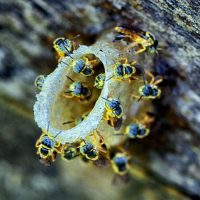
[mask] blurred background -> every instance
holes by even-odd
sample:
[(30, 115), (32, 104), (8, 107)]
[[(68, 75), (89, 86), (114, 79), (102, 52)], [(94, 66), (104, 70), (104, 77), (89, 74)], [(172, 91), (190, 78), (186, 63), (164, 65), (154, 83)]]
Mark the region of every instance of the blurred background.
[[(54, 198), (59, 199), (80, 199), (93, 200), (112, 199), (161, 200), (167, 199), (171, 200), (200, 199), (200, 89), (200, 59), (199, 55), (200, 41), (199, 25), (200, 21), (199, 11), (200, 1), (191, 0), (179, 1), (170, 0), (166, 1), (160, 0), (155, 1), (135, 0), (76, 0), (72, 1), (66, 0), (33, 0), (29, 1), (23, 0), (0, 0), (0, 142), (1, 146), (0, 157), (0, 200), (16, 199), (25, 200)], [(52, 49), (52, 43), (54, 39), (61, 36), (70, 38), (80, 33), (79, 44), (92, 44), (103, 34), (115, 26), (121, 24), (137, 27), (154, 33), (160, 42), (163, 49), (154, 59), (154, 72), (162, 75), (165, 79), (162, 99), (154, 102), (159, 122), (150, 136), (139, 142), (135, 142), (133, 150), (135, 158), (134, 166), (131, 171), (132, 175), (128, 184), (124, 184), (122, 180), (117, 180), (111, 169), (100, 169), (90, 164), (75, 160), (68, 163), (59, 159), (50, 167), (43, 166), (39, 162), (34, 145), (41, 132), (34, 121), (32, 108), (35, 101), (35, 95), (34, 78), (41, 73), (47, 75), (55, 69), (57, 62), (56, 56)]]

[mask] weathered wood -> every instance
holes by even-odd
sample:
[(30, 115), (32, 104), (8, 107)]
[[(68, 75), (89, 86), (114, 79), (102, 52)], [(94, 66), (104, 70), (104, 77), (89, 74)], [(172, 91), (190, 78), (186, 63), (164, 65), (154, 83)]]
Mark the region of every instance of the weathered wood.
[[(200, 24), (200, 0), (187, 0), (183, 1), (179, 0), (151, 0), (147, 1), (143, 0), (137, 1), (128, 0), (74, 1), (56, 1), (48, 0), (44, 1), (34, 0), (30, 1), (22, 0), (18, 1), (10, 0), (6, 1), (0, 0), (0, 93), (19, 100), (23, 104), (31, 108), (34, 101), (35, 90), (34, 92), (33, 82), (36, 75), (42, 73), (48, 73), (53, 70), (57, 62), (55, 58), (55, 54), (51, 51), (53, 39), (59, 36), (63, 36), (81, 34), (80, 41), (87, 43), (91, 43), (101, 34), (106, 30), (116, 25), (123, 24), (129, 26), (135, 26), (153, 33), (158, 38), (160, 45), (163, 49), (154, 57), (154, 65), (150, 66), (153, 71), (163, 75), (166, 81), (162, 84), (163, 94), (162, 99), (155, 101), (155, 108), (157, 116), (157, 123), (155, 123), (153, 133), (148, 137), (143, 140), (133, 142), (133, 151), (135, 155), (135, 161), (133, 158), (133, 164), (137, 161), (143, 168), (150, 171), (155, 180), (161, 180), (165, 183), (169, 184), (183, 192), (187, 195), (198, 198), (200, 197), (200, 144), (200, 84), (199, 80), (200, 76), (200, 34), (199, 30)], [(7, 154), (8, 149), (3, 153)], [(19, 145), (19, 141), (15, 142)]]

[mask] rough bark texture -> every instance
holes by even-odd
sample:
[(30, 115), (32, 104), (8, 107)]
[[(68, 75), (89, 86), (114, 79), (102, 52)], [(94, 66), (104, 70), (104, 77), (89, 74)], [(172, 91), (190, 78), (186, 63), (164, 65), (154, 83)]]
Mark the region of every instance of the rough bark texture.
[[(94, 199), (94, 195), (99, 199), (133, 199), (133, 194), (136, 199), (179, 199), (200, 198), (200, 92), (200, 55), (199, 51), (200, 47), (200, 17), (199, 13), (200, 5), (200, 0), (176, 0), (136, 1), (116, 0), (86, 1), (50, 0), (42, 1), (36, 0), (28, 1), (22, 0), (18, 1), (10, 0), (6, 1), (0, 0), (0, 90), (1, 100), (0, 109), (1, 115), (0, 119), (1, 129), (1, 168), (0, 179), (3, 186), (0, 191), (2, 199), (44, 199), (50, 197), (76, 199), (82, 197), (82, 199)], [(33, 84), (35, 76), (40, 73), (47, 74), (53, 70), (56, 63), (55, 54), (51, 51), (53, 39), (59, 36), (71, 36), (81, 33), (80, 42), (87, 44), (93, 43), (99, 36), (117, 25), (135, 26), (153, 33), (158, 39), (163, 49), (154, 58), (154, 66), (150, 66), (155, 73), (162, 74), (165, 80), (162, 86), (164, 94), (161, 99), (154, 101), (157, 112), (157, 119), (151, 135), (143, 140), (133, 142), (134, 162), (136, 170), (134, 180), (128, 185), (117, 187), (110, 186), (112, 176), (107, 170), (81, 166), (76, 163), (59, 163), (48, 170), (39, 165), (34, 152), (34, 143), (40, 132), (33, 123), (31, 118), (35, 92)], [(94, 182), (98, 179), (98, 185), (94, 188)]]

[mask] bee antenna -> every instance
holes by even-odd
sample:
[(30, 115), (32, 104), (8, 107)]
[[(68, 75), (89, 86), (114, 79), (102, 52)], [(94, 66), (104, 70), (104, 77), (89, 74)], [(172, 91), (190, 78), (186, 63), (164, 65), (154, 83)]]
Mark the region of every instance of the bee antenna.
[(67, 78), (73, 82), (75, 82), (73, 79), (66, 75)]
[(62, 125), (69, 124), (69, 123), (73, 123), (75, 121), (73, 120), (74, 121), (69, 121), (62, 123)]
[(69, 64), (67, 63), (62, 61), (59, 63), (63, 63), (67, 65)]
[(107, 101), (109, 99), (107, 99), (103, 97), (100, 97), (103, 99)]
[(73, 58), (70, 54), (69, 52), (67, 55), (68, 56), (73, 60)]
[(55, 138), (63, 131), (59, 131), (54, 137)]
[(141, 95), (138, 100), (138, 102), (142, 99), (143, 95)]
[(128, 151), (130, 145), (130, 141), (128, 139), (125, 144), (124, 149), (126, 151)]
[(65, 91), (67, 92), (63, 92), (66, 94), (73, 92), (74, 91)]
[(71, 38), (71, 40), (75, 40), (76, 38), (80, 37), (80, 34), (77, 34), (77, 35)]
[(105, 81), (107, 81), (113, 78), (114, 76), (114, 75), (110, 77)]
[(86, 143), (86, 140), (84, 139), (81, 140), (85, 143)]
[(47, 130), (47, 134), (49, 131), (50, 121), (48, 121)]
[(115, 133), (117, 134), (112, 134), (115, 136), (125, 135), (122, 133)]
[(100, 97), (103, 99), (109, 102), (111, 102), (111, 101), (103, 97)]
[(64, 47), (67, 52), (67, 56), (69, 56), (73, 61), (73, 58), (70, 54), (69, 50), (65, 47)]
[(118, 99), (119, 103), (120, 101), (120, 94), (117, 99)]

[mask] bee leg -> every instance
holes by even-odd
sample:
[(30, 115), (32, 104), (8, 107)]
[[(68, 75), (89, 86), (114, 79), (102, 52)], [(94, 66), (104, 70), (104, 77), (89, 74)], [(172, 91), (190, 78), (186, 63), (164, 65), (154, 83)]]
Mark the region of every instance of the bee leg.
[(116, 77), (114, 78), (112, 79), (116, 81), (121, 81), (122, 79)]
[(118, 146), (117, 149), (118, 150), (122, 153), (126, 155), (127, 155), (127, 151), (121, 146)]
[(132, 80), (138, 80), (139, 78), (133, 76), (129, 78), (129, 82), (130, 84)]
[(157, 85), (163, 81), (163, 78), (162, 77), (158, 77), (160, 78), (153, 83), (156, 85)]
[(56, 154), (54, 152), (50, 157), (50, 162), (54, 162), (55, 160)]
[(135, 99), (141, 98), (140, 97), (140, 96), (132, 94), (131, 96)]
[(64, 94), (62, 94), (60, 95), (66, 98), (73, 98), (75, 96)]
[(146, 47), (143, 46), (140, 50), (136, 51), (135, 54), (139, 54), (145, 51), (146, 51)]
[(125, 64), (126, 64), (128, 63), (128, 59), (123, 57), (118, 58), (117, 60), (121, 61)]
[(114, 127), (115, 126), (114, 121), (114, 120), (109, 118), (111, 126)]
[(104, 139), (102, 135), (96, 130), (96, 133), (99, 137), (99, 141), (100, 145), (103, 145), (104, 143)]
[(84, 56), (83, 59), (87, 65), (88, 64), (90, 63), (90, 62), (88, 57), (86, 56)]
[(107, 111), (106, 114), (105, 119), (107, 122), (110, 118), (109, 114), (108, 113)]
[(90, 61), (89, 61), (92, 66), (95, 66), (99, 64), (99, 60), (95, 59)]
[(151, 116), (146, 115), (142, 121), (143, 124), (149, 124), (153, 122), (154, 121), (154, 117), (149, 117)]
[(105, 154), (107, 153), (107, 150), (102, 148), (103, 147), (98, 147), (98, 150)]
[(151, 79), (150, 84), (154, 84), (155, 80), (155, 78), (153, 74), (149, 71), (146, 71), (146, 72)]
[(55, 147), (60, 147), (61, 144), (57, 142), (56, 141)]
[(137, 63), (138, 62), (134, 60), (135, 61), (133, 61), (129, 64), (133, 65)]
[(36, 154), (39, 155), (40, 155), (40, 152), (38, 147)]
[(57, 55), (58, 59), (58, 63), (60, 63), (64, 57), (63, 55), (58, 55), (60, 54)]
[(35, 146), (37, 149), (40, 145), (40, 137), (36, 142)]
[(55, 151), (60, 154), (61, 153), (62, 153), (64, 149), (64, 145), (60, 145), (59, 147), (55, 148)]

